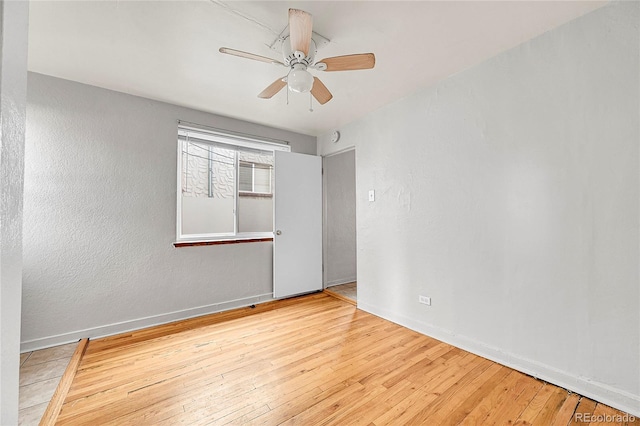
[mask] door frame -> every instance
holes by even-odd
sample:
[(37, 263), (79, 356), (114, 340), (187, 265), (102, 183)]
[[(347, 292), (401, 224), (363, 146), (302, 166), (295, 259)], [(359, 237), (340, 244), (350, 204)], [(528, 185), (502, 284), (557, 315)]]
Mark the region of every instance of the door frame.
[[(357, 155), (355, 146), (351, 146), (322, 156), (322, 247), (322, 279), (323, 289), (327, 289), (327, 277), (325, 271), (328, 254), (328, 243), (327, 220), (327, 178), (325, 174), (325, 162), (327, 158), (354, 151), (354, 170), (355, 180), (354, 184), (357, 190)], [(357, 232), (357, 191), (356, 192), (356, 234)], [(356, 239), (356, 266), (357, 264), (357, 237)]]

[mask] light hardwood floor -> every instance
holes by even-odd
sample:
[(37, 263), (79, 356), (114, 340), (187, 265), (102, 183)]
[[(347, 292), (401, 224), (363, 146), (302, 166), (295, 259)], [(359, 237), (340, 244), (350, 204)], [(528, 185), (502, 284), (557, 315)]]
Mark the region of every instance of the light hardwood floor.
[(125, 425), (200, 424), (321, 425), (416, 424), (435, 425), (458, 424), (569, 424), (577, 413), (600, 415), (624, 414), (608, 407), (402, 327), (359, 310), (355, 306), (322, 293), (311, 295), (208, 316), (97, 340), (90, 342), (58, 417), (58, 424)]

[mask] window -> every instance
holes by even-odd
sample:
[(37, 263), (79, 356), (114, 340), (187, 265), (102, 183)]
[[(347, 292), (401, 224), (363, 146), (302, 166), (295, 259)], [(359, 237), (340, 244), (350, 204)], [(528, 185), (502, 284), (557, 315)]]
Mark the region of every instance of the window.
[(231, 134), (226, 134), (179, 126), (178, 131), (178, 158), (177, 241), (187, 241), (271, 237), (273, 232), (273, 183), (274, 151), (279, 150), (290, 151), (289, 146)]

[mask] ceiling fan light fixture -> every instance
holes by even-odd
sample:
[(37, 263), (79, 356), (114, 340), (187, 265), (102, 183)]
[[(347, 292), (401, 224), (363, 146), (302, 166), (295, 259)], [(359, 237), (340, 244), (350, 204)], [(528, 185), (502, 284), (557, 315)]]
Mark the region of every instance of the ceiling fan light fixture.
[[(290, 91), (300, 93), (310, 93), (310, 102), (314, 98), (320, 105), (324, 105), (334, 97), (319, 78), (315, 77), (309, 72), (309, 68), (319, 71), (340, 71), (363, 70), (374, 68), (375, 64), (375, 57), (374, 53), (352, 54), (325, 58), (316, 62), (317, 42), (313, 37), (317, 37), (323, 46), (330, 41), (314, 32), (312, 15), (307, 12), (296, 9), (289, 9), (289, 34), (283, 38), (284, 29), (277, 38), (282, 47), (283, 62), (279, 61), (272, 58), (224, 47), (219, 48), (220, 53), (231, 55), (251, 60), (275, 64), (289, 69), (288, 75), (277, 79), (257, 96), (263, 99), (270, 99), (287, 86)], [(274, 43), (268, 47), (273, 48)]]
[(294, 64), (292, 69), (287, 78), (288, 87), (291, 91), (299, 93), (305, 93), (310, 92), (313, 86), (314, 80), (313, 76), (306, 70), (306, 66), (303, 64)]

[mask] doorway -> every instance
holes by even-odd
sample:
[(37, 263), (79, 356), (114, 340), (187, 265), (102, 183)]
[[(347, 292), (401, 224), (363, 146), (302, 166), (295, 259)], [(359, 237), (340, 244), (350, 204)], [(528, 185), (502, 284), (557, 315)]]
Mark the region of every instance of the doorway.
[(323, 271), (324, 289), (357, 302), (356, 249), (356, 185), (355, 162), (355, 148), (339, 152), (323, 157), (324, 215), (323, 249), (324, 267)]

